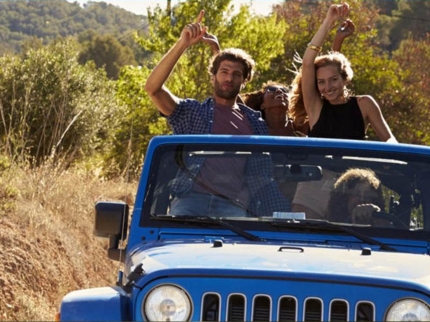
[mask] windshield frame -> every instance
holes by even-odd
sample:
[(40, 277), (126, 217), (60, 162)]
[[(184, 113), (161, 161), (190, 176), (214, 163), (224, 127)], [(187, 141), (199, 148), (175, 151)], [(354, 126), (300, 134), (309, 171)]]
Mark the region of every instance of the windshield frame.
[[(300, 151), (300, 153), (290, 153), (293, 155), (300, 156), (300, 154), (318, 153), (322, 155), (341, 155), (348, 156), (343, 162), (355, 162), (357, 158), (362, 158), (363, 165), (366, 161), (373, 162), (378, 159), (393, 160), (393, 166), (403, 166), (405, 163), (412, 164), (419, 162), (430, 166), (430, 155), (410, 153), (403, 146), (400, 152), (392, 149), (375, 149), (375, 144), (372, 145), (373, 149), (368, 149), (366, 144), (357, 144), (351, 145), (345, 144), (333, 146), (328, 146), (323, 144), (319, 146), (315, 146), (315, 140), (305, 138), (310, 144), (303, 144), (299, 150), (294, 138), (291, 143), (283, 140), (267, 140), (272, 144), (263, 144), (259, 145), (251, 140), (249, 145), (245, 144), (226, 141), (224, 142), (197, 142), (172, 142), (160, 145), (155, 147), (147, 184), (145, 188), (146, 194), (144, 200), (150, 200), (155, 188), (155, 182), (162, 163), (162, 155), (168, 151), (177, 150), (184, 150), (185, 147), (196, 151), (213, 150), (218, 150), (217, 146), (224, 146), (227, 151), (250, 151), (259, 153), (281, 149), (288, 151), (289, 149), (294, 152)], [(171, 228), (183, 228), (184, 224), (180, 222), (169, 223), (167, 222), (156, 222), (150, 219), (151, 213), (150, 204), (146, 202), (142, 208), (140, 224), (141, 227)], [(366, 227), (351, 224), (348, 228), (369, 236), (385, 238), (393, 238), (393, 232), (392, 228)], [(402, 239), (423, 240), (429, 240), (430, 223), (428, 213), (426, 217), (426, 230), (401, 230), (396, 230), (397, 237)], [(228, 218), (224, 220), (235, 222), (240, 222), (240, 227), (254, 232), (263, 231), (278, 231), (277, 229), (268, 227), (270, 225), (258, 225), (263, 220), (249, 220), (245, 221), (238, 218)], [(430, 209), (428, 191), (426, 196), (422, 196), (423, 208)], [(276, 222), (282, 222), (282, 219), (266, 219), (265, 220)], [(302, 231), (296, 226), (292, 231), (297, 232)], [(329, 148), (330, 153), (326, 153)], [(312, 233), (318, 233), (317, 230)]]

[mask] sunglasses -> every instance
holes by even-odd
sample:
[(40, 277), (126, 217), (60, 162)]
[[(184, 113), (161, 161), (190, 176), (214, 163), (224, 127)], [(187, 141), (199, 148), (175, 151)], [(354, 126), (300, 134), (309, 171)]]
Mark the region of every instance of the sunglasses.
[(270, 86), (266, 88), (265, 92), (268, 93), (273, 93), (277, 91), (280, 91), (287, 94), (288, 92), (288, 90), (284, 87)]

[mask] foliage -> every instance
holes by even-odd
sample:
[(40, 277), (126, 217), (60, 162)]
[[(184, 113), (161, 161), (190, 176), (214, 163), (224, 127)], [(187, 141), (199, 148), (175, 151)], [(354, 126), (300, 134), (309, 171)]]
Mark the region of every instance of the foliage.
[(230, 20), (232, 21), (226, 25), (225, 34), (225, 39), (226, 47), (238, 47), (244, 49), (251, 54), (257, 64), (254, 79), (251, 84), (247, 86), (247, 91), (253, 91), (260, 88), (262, 84), (266, 82), (270, 79), (274, 81), (282, 81), (283, 75), (278, 75), (274, 73), (273, 59), (284, 56), (284, 44), (283, 35), (288, 32), (288, 25), (274, 14), (267, 17), (251, 16), (248, 7), (243, 6), (238, 14)]
[(130, 66), (123, 69), (117, 84), (117, 98), (127, 107), (123, 112), (119, 121), (120, 121), (114, 132), (113, 147), (105, 154), (105, 174), (113, 176), (120, 174), (126, 176), (137, 177), (140, 172), (143, 160), (144, 152), (151, 138), (156, 135), (169, 133), (169, 129), (164, 119), (160, 117), (157, 109), (151, 107), (150, 98), (144, 93), (144, 87), (145, 81), (151, 71), (146, 68), (138, 68)]
[(104, 73), (90, 66), (81, 66), (77, 61), (76, 43), (67, 39), (37, 50), (30, 50), (21, 57), (13, 56), (5, 56), (0, 59), (0, 137), (4, 151), (10, 158), (30, 161), (35, 164), (39, 164), (49, 157), (68, 156), (70, 161), (83, 156), (90, 156), (96, 151), (102, 151), (107, 148), (110, 126), (114, 127), (114, 115), (119, 111), (114, 94), (113, 84), (108, 81)]
[[(248, 6), (242, 6), (237, 14), (232, 14), (231, 0), (213, 0), (205, 2), (203, 7), (201, 1), (192, 0), (180, 3), (169, 12), (165, 12), (158, 7), (148, 15), (149, 29), (148, 35), (144, 37), (136, 36), (137, 40), (144, 50), (152, 53), (152, 59), (148, 61), (146, 66), (139, 69), (128, 67), (123, 70), (118, 83), (118, 97), (129, 108), (124, 121), (116, 133), (115, 149), (108, 158), (117, 160), (120, 169), (131, 167), (130, 172), (137, 174), (150, 137), (164, 133), (170, 133), (170, 129), (166, 125), (166, 121), (161, 117), (143, 89), (145, 81), (151, 70), (178, 39), (183, 28), (189, 21), (194, 21), (201, 9), (205, 9), (205, 16), (203, 24), (208, 26), (209, 32), (217, 36), (222, 48), (233, 47), (239, 47), (250, 53), (257, 62), (258, 73), (248, 87), (254, 87), (254, 84), (263, 82), (262, 74), (271, 69), (271, 60), (275, 57), (282, 55), (283, 47), (282, 35), (285, 28), (284, 22), (276, 20), (275, 16), (264, 18), (250, 15)], [(202, 100), (212, 94), (212, 86), (207, 69), (210, 58), (212, 54), (209, 47), (204, 44), (199, 44), (188, 49), (178, 62), (175, 69), (166, 84), (172, 92), (181, 97), (190, 97)], [(131, 161), (127, 161), (127, 157), (132, 157)], [(270, 42), (263, 40), (272, 38)]]
[(53, 321), (61, 300), (67, 293), (75, 290), (114, 285), (118, 270), (118, 263), (107, 258), (107, 246), (107, 240), (93, 237), (94, 205), (99, 200), (124, 200), (132, 206), (136, 185), (117, 178), (113, 180), (101, 180), (91, 171), (86, 171), (79, 167), (71, 167), (65, 171), (56, 164), (47, 163), (37, 168), (30, 168), (22, 164), (16, 164), (6, 171), (0, 171), (0, 237), (1, 241), (0, 256), (1, 293), (0, 300), (0, 321)]
[(397, 1), (389, 0), (377, 0), (375, 1), (377, 6), (380, 10), (379, 14), (390, 15), (392, 11), (397, 9)]
[[(390, 53), (381, 49), (377, 32), (377, 27), (381, 20), (376, 9), (366, 6), (367, 7), (353, 10), (356, 14), (352, 16), (355, 23), (357, 18), (370, 17), (368, 21), (361, 22), (356, 26), (366, 26), (366, 29), (359, 28), (342, 50), (350, 59), (354, 69), (354, 91), (358, 94), (368, 94), (374, 97), (379, 104), (386, 120), (399, 142), (422, 144), (428, 142), (424, 131), (430, 126), (428, 109), (429, 103), (429, 88), (422, 87), (428, 77), (426, 66), (430, 68), (428, 59), (418, 60), (414, 57), (427, 57), (430, 49), (428, 41), (417, 41), (423, 37), (418, 36), (415, 42), (411, 39), (402, 45), (403, 49)], [(374, 133), (370, 130), (370, 139), (377, 139)], [(415, 76), (422, 75), (420, 80)], [(349, 45), (351, 41), (353, 39), (353, 46)]]
[(97, 68), (103, 68), (106, 72), (108, 78), (117, 80), (122, 66), (129, 65), (135, 65), (137, 64), (134, 58), (134, 54), (130, 47), (122, 45), (113, 35), (102, 35), (98, 34), (93, 31), (88, 32), (80, 35), (79, 38), (82, 44), (82, 48), (79, 55), (79, 61), (82, 65), (89, 61), (93, 61)]
[[(354, 93), (358, 95), (368, 94), (374, 97), (379, 104), (384, 116), (397, 139), (402, 142), (422, 144), (428, 141), (423, 134), (429, 125), (427, 96), (429, 92), (413, 90), (423, 85), (418, 82), (412, 82), (412, 77), (406, 75), (413, 75), (423, 69), (418, 66), (410, 65), (411, 60), (420, 63), (410, 55), (402, 60), (391, 57), (389, 52), (383, 51), (378, 47), (381, 38), (377, 35), (377, 25), (381, 23), (377, 8), (367, 1), (349, 1), (351, 12), (350, 18), (354, 21), (356, 28), (355, 34), (345, 40), (341, 50), (350, 60), (354, 71), (352, 86)], [(302, 55), (306, 46), (324, 19), (328, 6), (332, 3), (320, 2), (317, 6), (313, 5), (306, 6), (295, 2), (288, 2), (276, 8), (278, 15), (284, 19), (289, 26), (289, 32), (285, 35), (286, 43), (286, 56), (283, 61), (279, 61), (278, 66), (293, 65), (292, 58), (295, 52)], [(421, 42), (422, 48), (416, 51), (417, 57), (429, 57), (425, 50), (429, 50), (428, 43)], [(334, 29), (328, 36), (324, 46), (324, 52), (330, 50), (335, 33)], [(368, 134), (370, 139), (377, 140), (376, 136), (371, 129)], [(296, 63), (291, 69), (296, 70), (301, 66)], [(406, 88), (405, 83), (408, 78), (411, 85)], [(424, 80), (428, 74), (421, 72)], [(294, 73), (290, 73), (289, 77), (293, 78)], [(417, 121), (410, 122), (415, 117)]]
[(1, 177), (0, 179), (0, 217), (9, 212), (15, 210), (16, 206), (16, 200), (19, 193), (17, 189), (13, 186), (7, 182), (5, 182)]
[[(165, 11), (158, 7), (148, 13), (148, 17), (129, 16), (127, 12), (104, 3), (89, 1), (82, 9), (78, 4), (60, 0), (42, 1), (0, 0), (0, 34), (4, 52), (14, 52), (18, 43), (23, 52), (18, 56), (7, 55), (1, 58), (0, 85), (0, 133), (4, 151), (12, 158), (31, 159), (37, 164), (50, 156), (67, 155), (73, 159), (82, 156), (95, 156), (94, 152), (103, 157), (106, 174), (138, 174), (149, 139), (154, 135), (171, 133), (165, 119), (161, 117), (143, 89), (148, 75), (161, 58), (177, 40), (184, 26), (195, 19), (202, 8), (206, 11), (203, 24), (209, 26), (209, 32), (217, 36), (222, 47), (239, 47), (249, 52), (258, 64), (254, 80), (247, 86), (246, 91), (253, 91), (269, 80), (290, 84), (299, 65), (293, 61), (295, 54), (302, 55), (306, 46), (321, 23), (331, 2), (318, 0), (286, 1), (275, 6), (270, 16), (253, 15), (246, 4), (236, 11), (232, 0), (183, 1)], [(356, 26), (355, 34), (345, 40), (342, 51), (350, 59), (354, 69), (353, 89), (355, 93), (372, 95), (380, 105), (384, 115), (397, 138), (402, 142), (429, 144), (428, 85), (429, 44), (428, 36), (416, 32), (416, 24), (405, 24), (405, 15), (414, 15), (422, 21), (430, 5), (422, 1), (399, 0), (394, 3), (386, 0), (350, 0), (351, 16)], [(171, 91), (181, 97), (191, 97), (202, 100), (213, 93), (207, 69), (211, 52), (209, 46), (202, 43), (187, 49), (166, 84)], [(59, 36), (79, 33), (80, 48), (68, 41), (46, 44)], [(334, 30), (327, 37), (323, 51), (328, 51), (334, 38)], [(112, 79), (120, 78), (115, 82), (109, 82), (101, 69), (103, 66)], [(397, 41), (398, 51), (386, 51)], [(414, 30), (413, 37), (402, 30)], [(133, 67), (136, 59), (142, 67)], [(131, 43), (133, 29), (136, 43)]]
[(35, 0), (0, 0), (0, 39), (2, 43), (0, 54), (9, 53), (19, 53), (23, 44), (28, 41), (34, 38), (42, 39), (45, 45), (60, 37), (65, 37), (79, 34), (89, 30), (93, 30), (99, 34), (108, 34), (123, 35), (127, 33), (131, 30), (136, 30), (146, 28), (145, 17), (136, 15), (125, 10), (102, 2), (89, 1), (83, 8), (79, 6), (78, 2), (71, 3), (65, 0), (51, 0), (47, 1)]
[[(294, 58), (297, 54), (301, 57), (303, 55), (307, 45), (315, 34), (326, 15), (328, 8), (332, 3), (324, 1), (314, 2), (307, 1), (301, 2), (291, 1), (287, 1), (281, 6), (277, 6), (275, 10), (280, 19), (284, 20), (287, 26), (283, 36), (285, 48), (285, 55), (279, 59), (275, 60), (273, 64), (277, 65), (276, 74), (284, 74), (285, 82), (289, 84), (293, 79), (295, 75), (295, 71), (301, 66), (296, 62)], [(354, 22), (356, 26), (356, 31), (354, 35), (346, 39), (342, 48), (343, 53), (350, 58), (360, 53), (361, 49), (369, 45), (373, 36), (372, 28), (378, 16), (374, 5), (358, 0), (347, 1), (351, 9), (351, 13), (350, 17)], [(335, 34), (335, 29), (328, 36), (323, 48), (323, 52), (328, 52), (331, 48)], [(364, 41), (366, 45), (361, 45)]]
[(408, 38), (409, 34), (413, 34), (416, 39), (424, 39), (430, 31), (429, 16), (430, 18), (430, 2), (427, 0), (399, 0), (395, 1), (391, 0), (377, 0), (377, 5), (380, 9), (380, 13), (381, 15), (377, 25), (378, 33), (378, 45), (380, 48), (390, 52), (394, 51), (398, 49), (402, 41)]
[(398, 91), (398, 103), (394, 108), (399, 115), (399, 122), (401, 122), (401, 129), (400, 134), (403, 139), (402, 141), (418, 144), (430, 145), (430, 112), (429, 108), (430, 104), (430, 62), (428, 58), (430, 55), (430, 33), (423, 39), (416, 39), (411, 36), (402, 42), (398, 50), (393, 53), (393, 60), (397, 62), (403, 72), (402, 82), (402, 86)]
[(427, 0), (415, 0), (411, 1), (403, 0), (398, 0), (398, 9), (393, 11), (392, 15), (394, 18), (394, 23), (393, 27), (390, 31), (390, 37), (392, 40), (392, 44), (391, 49), (393, 50), (399, 48), (401, 41), (408, 38), (409, 34), (413, 34), (416, 39), (424, 39), (430, 31), (430, 2)]
[(19, 194), (18, 190), (4, 175), (5, 173), (13, 171), (12, 169), (12, 165), (10, 160), (7, 156), (0, 154), (0, 217), (9, 212), (14, 210), (16, 205), (16, 200)]

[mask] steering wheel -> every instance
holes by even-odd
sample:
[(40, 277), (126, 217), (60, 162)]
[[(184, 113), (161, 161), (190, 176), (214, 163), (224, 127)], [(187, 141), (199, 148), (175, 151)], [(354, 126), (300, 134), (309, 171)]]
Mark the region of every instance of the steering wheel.
[(407, 229), (411, 228), (407, 225), (397, 217), (394, 215), (389, 213), (383, 212), (378, 212), (374, 211), (372, 215), (373, 218), (377, 218), (386, 220), (392, 222), (395, 228)]

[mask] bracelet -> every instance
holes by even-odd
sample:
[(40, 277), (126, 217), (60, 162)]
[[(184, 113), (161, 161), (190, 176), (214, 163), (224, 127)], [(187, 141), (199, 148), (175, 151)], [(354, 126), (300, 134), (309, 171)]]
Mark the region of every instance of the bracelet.
[(322, 48), (319, 46), (314, 45), (311, 43), (310, 42), (307, 46), (307, 48), (311, 49), (317, 52), (320, 52)]

